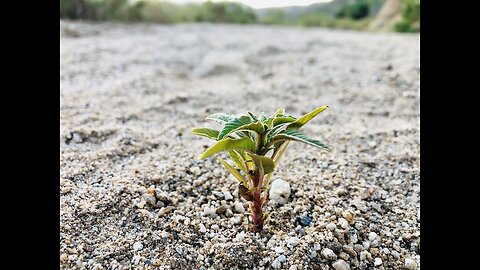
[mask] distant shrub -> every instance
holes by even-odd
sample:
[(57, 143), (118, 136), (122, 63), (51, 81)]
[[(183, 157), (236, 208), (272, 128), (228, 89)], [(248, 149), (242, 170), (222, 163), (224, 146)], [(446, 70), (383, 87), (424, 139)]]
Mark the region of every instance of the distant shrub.
[(402, 13), (402, 20), (395, 25), (395, 31), (400, 32), (420, 32), (420, 0), (405, 0)]
[(337, 18), (349, 18), (354, 20), (358, 20), (367, 17), (370, 13), (370, 4), (366, 1), (357, 1), (355, 3), (341, 7), (336, 13), (335, 16)]

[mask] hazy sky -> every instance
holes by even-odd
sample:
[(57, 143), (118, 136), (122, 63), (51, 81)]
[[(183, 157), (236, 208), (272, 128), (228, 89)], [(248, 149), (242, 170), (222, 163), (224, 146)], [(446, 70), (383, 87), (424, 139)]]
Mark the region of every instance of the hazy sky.
[[(247, 5), (253, 8), (261, 8), (274, 7), (295, 6), (304, 6), (309, 5), (315, 3), (324, 2), (328, 2), (331, 0), (235, 0), (234, 2), (239, 2)], [(207, 0), (169, 0), (169, 2), (177, 3), (200, 2), (204, 2)], [(228, 1), (230, 0), (212, 0), (212, 2), (217, 2)]]

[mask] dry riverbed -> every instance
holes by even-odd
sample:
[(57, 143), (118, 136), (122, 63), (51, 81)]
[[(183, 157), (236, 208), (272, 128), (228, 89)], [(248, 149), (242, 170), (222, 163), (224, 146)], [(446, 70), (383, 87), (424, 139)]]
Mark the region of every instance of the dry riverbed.
[[(419, 35), (379, 34), (313, 29), (255, 26), (192, 24), (166, 26), (150, 24), (92, 24), (61, 21), (60, 198), (60, 269), (360, 269), (420, 269), (419, 83)], [(262, 234), (248, 231), (248, 204), (238, 195), (237, 182), (214, 158), (200, 161), (196, 157), (213, 141), (190, 134), (190, 128), (198, 126), (219, 127), (203, 118), (214, 112), (237, 114), (248, 111), (271, 113), (283, 106), (288, 113), (298, 116), (322, 105), (330, 105), (328, 109), (303, 128), (304, 133), (334, 146), (334, 151), (329, 153), (298, 143), (291, 143), (273, 178), (288, 181), (292, 192), (284, 205), (269, 204), (270, 217)]]

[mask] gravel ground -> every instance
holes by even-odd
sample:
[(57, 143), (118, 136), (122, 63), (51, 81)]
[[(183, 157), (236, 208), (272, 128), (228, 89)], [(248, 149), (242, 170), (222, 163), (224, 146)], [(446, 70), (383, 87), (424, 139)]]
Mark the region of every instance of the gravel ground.
[[(92, 24), (61, 21), (60, 194), (60, 269), (415, 269), (420, 269), (419, 80), (419, 34), (379, 34), (299, 28), (196, 24), (166, 26), (149, 24)], [(196, 157), (214, 141), (190, 134), (190, 128), (198, 126), (219, 127), (203, 118), (214, 112), (238, 114), (248, 111), (271, 113), (283, 106), (287, 113), (299, 116), (321, 105), (330, 105), (328, 109), (303, 128), (304, 132), (333, 146), (331, 154), (300, 143), (291, 143), (272, 179), (282, 179), (291, 185), (290, 195), (284, 204), (269, 203), (270, 217), (262, 234), (248, 231), (248, 205), (238, 194), (236, 180), (213, 158), (200, 161)]]

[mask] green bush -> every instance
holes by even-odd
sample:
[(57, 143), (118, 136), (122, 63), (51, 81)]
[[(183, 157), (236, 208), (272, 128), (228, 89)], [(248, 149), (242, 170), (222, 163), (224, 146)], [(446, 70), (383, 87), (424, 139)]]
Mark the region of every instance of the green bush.
[(260, 19), (260, 23), (262, 24), (275, 25), (288, 24), (289, 22), (286, 17), (284, 11), (280, 9), (273, 9), (267, 11), (264, 16)]
[(395, 25), (395, 31), (400, 32), (420, 32), (420, 0), (405, 0), (404, 2), (401, 21)]
[(350, 5), (346, 5), (341, 8), (336, 12), (335, 17), (338, 18), (349, 18), (354, 20), (358, 20), (367, 17), (370, 13), (370, 5), (368, 2), (364, 1), (358, 1)]

